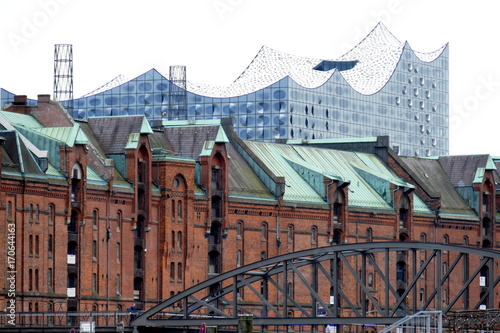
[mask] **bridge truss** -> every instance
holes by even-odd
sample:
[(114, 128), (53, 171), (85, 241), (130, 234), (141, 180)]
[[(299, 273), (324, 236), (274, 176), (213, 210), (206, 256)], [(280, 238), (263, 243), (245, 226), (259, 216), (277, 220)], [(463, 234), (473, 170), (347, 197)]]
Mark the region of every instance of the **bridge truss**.
[(489, 249), (430, 243), (412, 242), (375, 242), (337, 245), (290, 253), (253, 263), (215, 276), (176, 295), (152, 308), (133, 321), (131, 325), (138, 328), (146, 326), (167, 327), (199, 327), (203, 322), (208, 326), (237, 326), (239, 315), (252, 315), (254, 327), (330, 324), (341, 325), (389, 325), (402, 317), (422, 311), (437, 310), (445, 315), (452, 310), (470, 310), (494, 307), (496, 288), (500, 279), (497, 269), (500, 251)]

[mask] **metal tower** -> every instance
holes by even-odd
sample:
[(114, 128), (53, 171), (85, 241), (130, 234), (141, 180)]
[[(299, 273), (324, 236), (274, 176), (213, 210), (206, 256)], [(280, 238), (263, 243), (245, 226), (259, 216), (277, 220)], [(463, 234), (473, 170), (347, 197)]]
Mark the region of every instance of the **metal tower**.
[(187, 120), (187, 103), (186, 80), (186, 66), (177, 65), (175, 66), (170, 66), (169, 79), (170, 79), (169, 96), (169, 101), (168, 120)]
[(54, 63), (54, 89), (53, 96), (54, 100), (61, 102), (64, 101), (63, 105), (71, 112), (73, 108), (73, 53), (71, 44), (55, 44)]

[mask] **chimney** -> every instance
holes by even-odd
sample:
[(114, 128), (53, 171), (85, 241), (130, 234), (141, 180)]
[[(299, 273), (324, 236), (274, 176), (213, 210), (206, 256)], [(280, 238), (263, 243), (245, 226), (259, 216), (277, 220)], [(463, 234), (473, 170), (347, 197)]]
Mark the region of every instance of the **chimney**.
[(14, 98), (13, 105), (27, 105), (27, 95), (15, 95)]
[(38, 97), (38, 103), (48, 103), (50, 100), (50, 94), (39, 94)]

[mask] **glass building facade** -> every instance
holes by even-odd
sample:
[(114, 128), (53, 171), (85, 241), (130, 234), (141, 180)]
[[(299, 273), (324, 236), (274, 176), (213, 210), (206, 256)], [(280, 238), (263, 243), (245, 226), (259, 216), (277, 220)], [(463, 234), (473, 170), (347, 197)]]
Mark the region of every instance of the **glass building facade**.
[[(169, 120), (191, 120), (232, 118), (236, 133), (243, 139), (272, 142), (281, 139), (307, 140), (337, 138), (371, 137), (389, 134), (392, 148), (402, 155), (411, 156), (432, 156), (449, 154), (448, 49), (447, 44), (436, 52), (424, 54), (413, 51), (408, 44), (399, 42), (382, 27), (379, 26), (352, 51), (336, 61), (301, 58), (283, 54), (260, 53), (233, 86), (225, 89), (215, 89), (188, 84), (184, 94), (178, 94), (179, 88), (175, 86), (175, 96), (171, 95), (172, 85), (168, 78), (153, 68), (134, 79), (94, 94), (73, 100), (73, 109), (69, 111), (75, 119), (86, 119), (97, 116), (145, 115), (155, 126)], [(183, 112), (174, 112), (173, 98), (187, 106)], [(2, 105), (12, 101), (14, 95), (2, 90)], [(388, 52), (387, 60), (383, 59), (384, 52)], [(378, 49), (373, 53), (367, 46)]]

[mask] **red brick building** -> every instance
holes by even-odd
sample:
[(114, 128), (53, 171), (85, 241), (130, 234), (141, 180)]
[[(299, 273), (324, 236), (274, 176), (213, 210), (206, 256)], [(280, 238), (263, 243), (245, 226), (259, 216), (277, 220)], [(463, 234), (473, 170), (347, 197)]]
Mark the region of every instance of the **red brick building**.
[[(15, 102), (0, 113), (0, 135), (3, 139), (0, 174), (0, 232), (0, 267), (6, 272), (15, 269), (15, 297), (17, 312), (125, 310), (134, 303), (138, 309), (148, 308), (212, 276), (261, 259), (309, 248), (343, 243), (414, 240), (496, 248), (497, 181), (496, 160), (488, 155), (466, 156), (445, 156), (435, 159), (400, 157), (390, 150), (386, 137), (349, 140), (318, 140), (306, 142), (264, 143), (240, 140), (233, 132), (230, 120), (167, 123), (160, 129), (152, 129), (143, 116), (89, 118), (86, 122), (73, 120), (61, 106), (40, 94), (37, 106), (26, 105), (26, 96), (17, 96)], [(11, 299), (8, 279), (0, 281), (0, 304), (7, 306)], [(344, 286), (346, 293), (358, 293), (346, 280)], [(382, 292), (372, 285), (375, 298)], [(9, 245), (15, 246), (15, 254), (7, 251)], [(308, 295), (306, 290), (294, 290), (298, 294)], [(394, 266), (405, 264), (403, 256)], [(8, 260), (15, 257), (15, 268)]]

